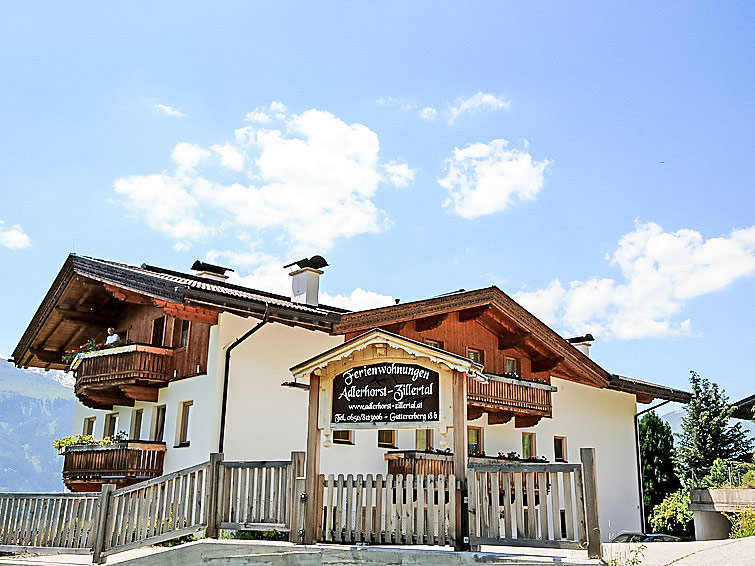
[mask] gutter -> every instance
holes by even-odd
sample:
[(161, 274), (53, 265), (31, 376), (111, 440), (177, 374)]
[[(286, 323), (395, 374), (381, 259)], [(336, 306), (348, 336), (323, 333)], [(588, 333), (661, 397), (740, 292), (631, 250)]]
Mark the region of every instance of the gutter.
[(269, 303), (266, 302), (263, 318), (260, 322), (226, 348), (225, 353), (223, 392), (222, 399), (220, 423), (220, 429), (218, 447), (218, 452), (222, 454), (224, 449), (225, 431), (227, 408), (227, 402), (229, 382), (230, 361), (232, 350), (243, 342), (263, 327), (268, 322), (269, 314)]

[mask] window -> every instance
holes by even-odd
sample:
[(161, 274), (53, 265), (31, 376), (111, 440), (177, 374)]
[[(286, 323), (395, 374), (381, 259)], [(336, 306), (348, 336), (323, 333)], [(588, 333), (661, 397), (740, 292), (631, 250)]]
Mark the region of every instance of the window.
[(432, 450), (433, 446), (433, 429), (417, 429), (415, 432), (415, 449), (423, 451)]
[(432, 339), (425, 339), (424, 342), (428, 345), (439, 349), (443, 349), (443, 341)]
[(334, 430), (332, 433), (333, 443), (342, 444), (347, 444), (354, 445), (353, 436), (353, 431), (349, 430)]
[(103, 437), (113, 437), (117, 431), (118, 425), (118, 413), (110, 413), (105, 416), (105, 421), (104, 426)]
[(522, 458), (525, 459), (535, 458), (536, 452), (536, 447), (535, 443), (536, 437), (535, 433), (522, 432)]
[(477, 455), (483, 453), (483, 437), (482, 428), (476, 427), (468, 427), (468, 455)]
[(504, 371), (508, 374), (512, 374), (521, 375), (521, 371), (520, 360), (515, 358), (505, 357), (505, 366)]
[(165, 405), (157, 405), (153, 411), (153, 418), (151, 436), (152, 441), (164, 441), (164, 430), (166, 409)]
[(141, 429), (143, 413), (143, 409), (137, 409), (132, 412), (131, 424), (130, 439), (137, 440), (141, 438)]
[(190, 325), (190, 321), (183, 320), (181, 323), (180, 347), (186, 347), (188, 343)]
[(377, 443), (378, 447), (387, 448), (397, 448), (397, 437), (396, 430), (378, 430), (378, 438)]
[(96, 417), (88, 417), (83, 420), (82, 434), (88, 436), (93, 436), (94, 432), (94, 429), (96, 421)]
[(152, 335), (151, 341), (151, 345), (156, 346), (162, 346), (163, 344), (164, 333), (165, 325), (165, 316), (153, 320)]
[(184, 447), (190, 444), (188, 436), (189, 426), (189, 420), (190, 410), (193, 404), (193, 401), (185, 401), (181, 403), (179, 413), (179, 420), (177, 428), (178, 435), (176, 445), (178, 447)]
[(554, 460), (558, 462), (566, 462), (567, 460), (566, 441), (566, 437), (554, 436)]
[(471, 360), (480, 364), (484, 364), (484, 351), (479, 349), (467, 347), (467, 357)]

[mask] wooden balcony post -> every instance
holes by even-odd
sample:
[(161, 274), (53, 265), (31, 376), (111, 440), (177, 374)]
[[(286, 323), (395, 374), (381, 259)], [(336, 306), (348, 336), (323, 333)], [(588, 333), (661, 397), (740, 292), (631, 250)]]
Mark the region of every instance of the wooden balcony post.
[(206, 538), (218, 538), (219, 531), (218, 526), (218, 513), (219, 491), (220, 487), (219, 482), (220, 470), (220, 466), (223, 460), (223, 453), (211, 453), (210, 456), (206, 487), (206, 518), (207, 526), (205, 532)]
[(602, 559), (602, 547), (601, 532), (597, 496), (597, 483), (595, 459), (595, 448), (580, 448), (580, 459), (583, 467), (585, 507), (588, 544), (588, 558), (593, 558)]
[(102, 555), (105, 549), (105, 544), (106, 528), (108, 521), (109, 510), (112, 492), (116, 487), (112, 484), (103, 484), (98, 501), (97, 513), (93, 527), (93, 564), (101, 564), (105, 563), (106, 557)]

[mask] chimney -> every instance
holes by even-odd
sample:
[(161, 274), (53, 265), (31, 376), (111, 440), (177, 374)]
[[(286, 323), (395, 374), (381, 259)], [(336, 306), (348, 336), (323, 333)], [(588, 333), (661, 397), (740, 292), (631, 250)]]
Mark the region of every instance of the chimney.
[(595, 340), (591, 333), (585, 334), (587, 335), (571, 338), (566, 339), (570, 343), (576, 348), (582, 352), (585, 356), (590, 357), (590, 349), (592, 342)]
[(283, 268), (288, 268), (294, 266), (298, 268), (290, 272), (292, 279), (292, 302), (316, 307), (319, 303), (319, 276), (324, 272), (320, 269), (329, 265), (322, 256), (316, 255), (315, 256), (290, 263)]
[(215, 265), (196, 260), (191, 268), (193, 271), (197, 271), (196, 276), (204, 278), (219, 281), (224, 281), (228, 279), (227, 271), (234, 271), (233, 269)]

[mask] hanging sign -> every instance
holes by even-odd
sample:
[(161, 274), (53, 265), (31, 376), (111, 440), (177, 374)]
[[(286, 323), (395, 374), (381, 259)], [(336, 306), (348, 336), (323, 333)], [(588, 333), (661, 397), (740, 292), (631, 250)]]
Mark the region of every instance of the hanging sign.
[(333, 428), (346, 429), (351, 425), (384, 424), (388, 427), (400, 425), (416, 425), (416, 428), (424, 428), (423, 424), (436, 424), (440, 421), (439, 408), (439, 373), (417, 364), (392, 363), (385, 362), (353, 367), (334, 377), (332, 388), (332, 412), (331, 421)]

